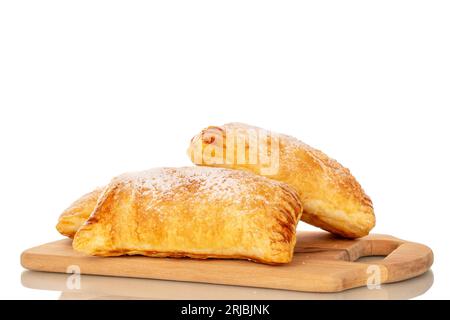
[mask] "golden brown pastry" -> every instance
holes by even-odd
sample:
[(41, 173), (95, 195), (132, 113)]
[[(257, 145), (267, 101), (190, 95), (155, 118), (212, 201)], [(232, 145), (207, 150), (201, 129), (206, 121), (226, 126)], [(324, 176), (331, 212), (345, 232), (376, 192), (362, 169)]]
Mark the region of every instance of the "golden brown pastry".
[(272, 132), (259, 128), (239, 123), (231, 123), (220, 127), (212, 126), (205, 129), (192, 139), (188, 152), (194, 164), (245, 170), (270, 177), (279, 181), (285, 182), (292, 186), (298, 193), (304, 209), (302, 220), (306, 222), (341, 236), (352, 238), (362, 237), (368, 234), (375, 224), (375, 218), (371, 201), (349, 170), (320, 151), (309, 146), (293, 137)]
[(287, 263), (291, 261), (296, 240), (296, 226), (301, 214), (302, 208), (295, 191), (286, 184), (244, 171), (203, 167), (186, 167), (182, 168), (160, 168), (142, 172), (125, 174), (113, 179), (101, 195), (93, 212), (85, 224), (79, 229), (74, 238), (73, 245), (74, 249), (88, 254), (100, 256), (143, 255), (155, 257), (228, 258), (247, 259), (270, 264)]
[(102, 192), (104, 188), (98, 188), (93, 191), (89, 193), (84, 195), (79, 199), (72, 203), (70, 207), (65, 210), (60, 216), (56, 229), (63, 235), (68, 237), (73, 238), (75, 234), (80, 227), (88, 218), (93, 211)]

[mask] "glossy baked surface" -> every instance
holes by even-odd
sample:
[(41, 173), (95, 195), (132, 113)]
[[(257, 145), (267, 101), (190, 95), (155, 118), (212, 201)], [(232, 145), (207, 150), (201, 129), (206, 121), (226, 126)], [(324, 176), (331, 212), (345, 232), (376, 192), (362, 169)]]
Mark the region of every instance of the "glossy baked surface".
[[(375, 224), (375, 217), (371, 200), (366, 194), (349, 170), (322, 152), (313, 148), (293, 137), (268, 131), (263, 129), (239, 123), (231, 123), (223, 126), (212, 126), (203, 130), (191, 140), (188, 153), (194, 164), (245, 170), (266, 176), (290, 184), (298, 193), (304, 209), (302, 220), (338, 235), (350, 238), (366, 236)], [(255, 149), (263, 155), (267, 155), (266, 162), (252, 160), (252, 154)], [(243, 147), (236, 142), (244, 140)], [(266, 136), (266, 139), (257, 138)]]
[(56, 229), (63, 235), (68, 237), (73, 238), (75, 234), (81, 226), (88, 218), (93, 211), (102, 192), (105, 188), (98, 188), (93, 191), (84, 195), (77, 200), (73, 203), (60, 215)]
[(97, 256), (142, 255), (158, 257), (226, 258), (245, 259), (272, 264), (287, 263), (291, 261), (296, 239), (296, 226), (301, 214), (302, 209), (295, 190), (285, 184), (267, 178), (243, 171), (204, 167), (185, 167), (183, 168), (160, 168), (142, 172), (125, 174), (113, 179), (103, 192), (88, 219), (76, 233), (73, 243), (74, 250)]

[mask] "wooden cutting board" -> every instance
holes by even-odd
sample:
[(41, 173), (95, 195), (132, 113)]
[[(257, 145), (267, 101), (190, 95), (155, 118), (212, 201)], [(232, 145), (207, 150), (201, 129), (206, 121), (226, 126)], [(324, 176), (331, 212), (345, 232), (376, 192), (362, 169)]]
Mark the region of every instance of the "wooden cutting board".
[[(29, 270), (65, 273), (72, 272), (71, 266), (77, 266), (82, 274), (106, 275), (111, 276), (158, 279), (258, 287), (313, 292), (337, 292), (357, 287), (401, 281), (421, 275), (429, 269), (433, 262), (433, 251), (425, 245), (402, 240), (386, 235), (370, 235), (361, 239), (349, 240), (336, 237), (324, 232), (304, 232), (297, 233), (297, 243), (293, 260), (289, 265), (273, 266), (260, 264), (248, 261), (211, 259), (205, 260), (170, 258), (152, 258), (140, 256), (105, 257), (90, 257), (74, 251), (71, 246), (71, 240), (65, 239), (49, 243), (26, 250), (21, 254), (21, 262), (23, 267)], [(356, 261), (362, 256), (387, 256), (379, 260), (365, 263)]]

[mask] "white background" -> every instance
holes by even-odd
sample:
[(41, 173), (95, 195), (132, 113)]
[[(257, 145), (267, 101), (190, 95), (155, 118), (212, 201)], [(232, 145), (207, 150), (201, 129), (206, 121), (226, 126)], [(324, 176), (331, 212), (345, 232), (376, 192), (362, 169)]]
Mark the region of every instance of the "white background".
[[(450, 3), (445, 1), (139, 1), (0, 1), (0, 169), (1, 253), (0, 298), (56, 298), (55, 292), (35, 291), (21, 287), (19, 255), (27, 247), (61, 238), (54, 228), (59, 213), (79, 196), (122, 172), (160, 166), (190, 165), (185, 151), (192, 135), (205, 126), (233, 121), (245, 122), (292, 135), (324, 151), (352, 170), (374, 202), (377, 218), (375, 232), (389, 234), (429, 245), (435, 251), (434, 285), (422, 298), (449, 298), (449, 182), (450, 34)], [(299, 229), (313, 229), (301, 223)]]

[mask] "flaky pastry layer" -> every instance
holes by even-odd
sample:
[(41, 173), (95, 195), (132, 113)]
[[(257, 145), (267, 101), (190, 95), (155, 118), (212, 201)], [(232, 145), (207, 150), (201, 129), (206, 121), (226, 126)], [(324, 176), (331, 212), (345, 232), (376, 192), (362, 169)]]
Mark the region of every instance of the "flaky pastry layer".
[(204, 167), (185, 167), (183, 168), (160, 168), (142, 172), (125, 174), (113, 179), (103, 191), (87, 221), (76, 232), (73, 242), (74, 249), (90, 255), (103, 256), (133, 255), (137, 254), (155, 257), (227, 258), (240, 259), (247, 259), (270, 264), (279, 264), (291, 262), (296, 239), (296, 226), (302, 212), (302, 208), (295, 190), (285, 184), (244, 171)]
[(203, 130), (191, 140), (188, 153), (192, 161), (198, 165), (246, 170), (269, 177), (273, 179), (287, 183), (297, 191), (304, 208), (302, 220), (306, 222), (338, 235), (350, 238), (366, 236), (375, 224), (375, 217), (371, 200), (366, 194), (349, 170), (319, 150), (315, 149), (293, 137), (277, 133), (240, 123), (230, 123), (222, 126), (212, 126)]

